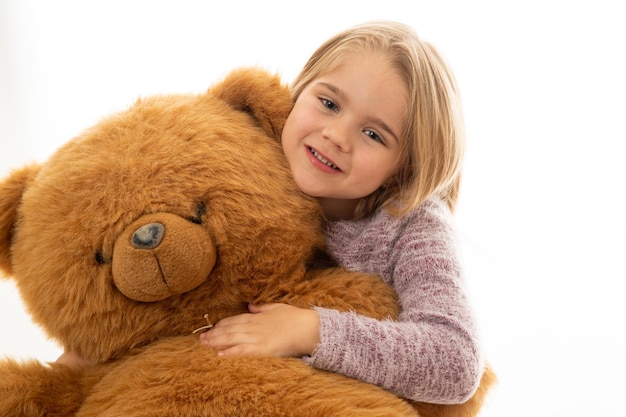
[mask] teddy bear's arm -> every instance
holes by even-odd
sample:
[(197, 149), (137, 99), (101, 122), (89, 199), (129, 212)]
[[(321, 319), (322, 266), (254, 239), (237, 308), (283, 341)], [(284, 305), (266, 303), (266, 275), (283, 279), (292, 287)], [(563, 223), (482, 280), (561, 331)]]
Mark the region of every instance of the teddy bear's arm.
[(318, 371), (296, 359), (253, 357), (220, 357), (199, 343), (196, 336), (190, 335), (162, 339), (140, 349), (133, 355), (110, 368), (81, 407), (79, 417), (129, 417), (162, 416), (197, 417), (219, 416), (224, 417), (303, 417), (323, 416), (344, 417), (417, 416), (410, 404), (371, 384), (363, 384), (342, 375)]
[(341, 311), (351, 311), (381, 320), (386, 319), (397, 319), (400, 309), (395, 291), (380, 278), (376, 275), (348, 271), (340, 267), (308, 271), (304, 280), (296, 284), (290, 283), (285, 289), (278, 286), (272, 289), (272, 293), (263, 292), (254, 303), (282, 302), (303, 308), (309, 308), (313, 306), (335, 309)]
[(73, 369), (67, 366), (53, 363), (45, 365), (37, 361), (31, 361), (20, 363), (13, 360), (2, 360), (0, 364), (0, 414), (4, 417), (37, 417), (41, 416), (52, 417), (66, 417), (73, 416), (78, 410), (85, 396), (85, 390), (89, 389), (89, 384), (85, 384), (84, 374), (86, 370)]

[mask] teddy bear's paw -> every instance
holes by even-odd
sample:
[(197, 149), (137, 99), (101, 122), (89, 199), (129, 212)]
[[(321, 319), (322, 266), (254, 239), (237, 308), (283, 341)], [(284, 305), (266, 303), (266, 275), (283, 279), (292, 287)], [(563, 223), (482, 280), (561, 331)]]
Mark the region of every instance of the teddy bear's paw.
[(0, 361), (0, 417), (64, 417), (73, 416), (78, 410), (82, 401), (81, 384), (76, 380), (80, 377), (81, 371), (73, 370), (68, 367), (54, 364), (47, 366), (35, 361), (20, 363), (12, 360)]

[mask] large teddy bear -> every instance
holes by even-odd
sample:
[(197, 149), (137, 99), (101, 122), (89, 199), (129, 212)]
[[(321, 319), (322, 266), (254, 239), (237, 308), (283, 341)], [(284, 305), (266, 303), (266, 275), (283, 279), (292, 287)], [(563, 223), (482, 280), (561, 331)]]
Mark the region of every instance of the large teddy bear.
[(222, 318), (247, 311), (247, 303), (286, 302), (300, 307), (321, 306), (354, 311), (382, 319), (395, 319), (398, 309), (393, 291), (374, 276), (337, 269), (325, 255), (318, 205), (295, 186), (279, 145), (280, 132), (291, 105), (291, 95), (279, 79), (255, 68), (235, 71), (204, 94), (156, 97), (140, 100), (129, 109), (105, 119), (59, 149), (47, 162), (17, 169), (0, 183), (0, 272), (14, 279), (32, 319), (64, 348), (80, 352), (96, 364), (86, 369), (74, 369), (57, 363), (0, 361), (0, 417), (17, 416), (79, 417), (134, 416), (416, 416), (474, 415), (480, 406), (489, 377), (472, 400), (461, 406), (449, 407), (410, 403), (374, 386), (308, 366), (298, 359), (216, 356), (216, 352), (201, 345), (193, 331)]

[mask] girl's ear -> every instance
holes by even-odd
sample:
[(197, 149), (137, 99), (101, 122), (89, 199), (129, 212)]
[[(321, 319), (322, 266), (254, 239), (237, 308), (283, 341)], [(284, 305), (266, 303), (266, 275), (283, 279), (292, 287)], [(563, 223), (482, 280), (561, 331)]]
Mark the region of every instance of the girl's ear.
[(280, 77), (273, 75), (259, 68), (242, 68), (231, 72), (222, 81), (211, 88), (208, 93), (223, 100), (236, 109), (250, 114), (263, 130), (271, 137), (279, 141), (285, 121), (292, 107), (292, 97), (289, 88), (281, 83)]
[(7, 277), (12, 274), (11, 261), (11, 247), (14, 233), (16, 226), (18, 209), (21, 203), (23, 194), (34, 177), (39, 171), (40, 167), (37, 165), (31, 165), (12, 172), (4, 179), (0, 183), (0, 277), (4, 273)]

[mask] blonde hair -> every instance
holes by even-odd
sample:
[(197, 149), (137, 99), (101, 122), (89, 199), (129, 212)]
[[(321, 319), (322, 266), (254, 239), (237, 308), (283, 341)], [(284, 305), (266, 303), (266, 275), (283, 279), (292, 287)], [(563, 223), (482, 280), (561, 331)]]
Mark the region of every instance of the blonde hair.
[(406, 120), (400, 141), (401, 159), (397, 171), (386, 183), (373, 193), (360, 201), (355, 213), (355, 218), (366, 217), (380, 207), (384, 207), (395, 216), (405, 214), (422, 203), (431, 195), (439, 196), (453, 210), (458, 199), (464, 143), (464, 128), (460, 100), (454, 76), (435, 48), (420, 39), (410, 27), (401, 23), (389, 21), (374, 21), (355, 26), (332, 37), (315, 51), (293, 83), (292, 88), (295, 102), (307, 84), (332, 71), (348, 55), (352, 56), (352, 52), (373, 52), (383, 54), (398, 71), (406, 84), (409, 96)]

